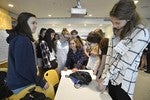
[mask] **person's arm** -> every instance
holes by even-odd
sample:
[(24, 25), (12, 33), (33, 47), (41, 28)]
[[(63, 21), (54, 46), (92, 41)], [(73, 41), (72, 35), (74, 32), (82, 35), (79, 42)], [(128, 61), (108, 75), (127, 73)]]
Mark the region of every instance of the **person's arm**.
[(98, 73), (96, 77), (96, 79), (99, 79), (101, 76), (104, 69), (106, 59), (106, 55), (102, 55), (102, 57), (99, 68), (98, 69)]
[[(140, 57), (137, 55), (141, 54), (144, 49), (147, 45), (150, 40), (150, 36), (147, 30), (142, 30), (138, 33), (135, 34), (137, 34), (132, 40), (129, 44), (130, 45), (126, 45), (127, 48), (129, 48), (128, 51), (125, 51), (119, 60), (118, 57), (111, 65), (109, 69), (110, 70), (107, 70), (106, 76), (104, 80), (103, 85), (108, 85), (108, 83), (112, 76), (117, 73), (121, 71), (121, 70), (125, 70), (129, 67), (133, 67), (131, 66), (137, 57)], [(135, 65), (134, 67), (133, 65), (134, 68), (130, 68), (134, 70), (135, 70)]]
[(84, 45), (83, 47), (85, 55), (88, 57), (89, 57), (89, 52), (87, 50), (87, 46)]
[(79, 50), (79, 54), (77, 55), (80, 55), (80, 59), (78, 59), (78, 61), (76, 65), (74, 66), (79, 69), (82, 67), (83, 67), (84, 64), (87, 59), (88, 61), (88, 58), (85, 54), (83, 48), (79, 49), (77, 50)]
[(112, 56), (112, 50), (113, 52), (112, 48), (113, 44), (112, 45), (113, 38), (111, 38), (108, 45), (107, 54), (105, 59), (107, 59), (105, 61), (104, 68), (103, 72), (101, 72), (105, 74), (108, 69), (110, 66), (110, 59)]
[(98, 80), (101, 76), (104, 69), (105, 64), (106, 60), (107, 53), (108, 49), (108, 43), (105, 47), (101, 48), (101, 52), (102, 50), (101, 55), (102, 55), (100, 64), (97, 72), (97, 76), (96, 79)]
[(43, 88), (46, 83), (45, 81), (37, 76), (37, 70), (35, 62), (35, 57), (33, 47), (31, 41), (26, 37), (22, 37), (18, 39), (18, 42), (17, 40), (14, 48), (14, 57), (15, 65), (16, 73), (25, 80), (32, 84), (35, 84), (42, 87)]

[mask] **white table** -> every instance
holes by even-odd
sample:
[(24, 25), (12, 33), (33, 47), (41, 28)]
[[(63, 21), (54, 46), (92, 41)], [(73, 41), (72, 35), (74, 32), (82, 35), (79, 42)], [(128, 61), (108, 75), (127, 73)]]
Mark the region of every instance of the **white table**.
[(71, 70), (67, 70), (69, 71), (63, 71), (61, 72), (61, 76), (62, 76), (59, 84), (58, 89), (56, 93), (55, 98), (54, 100), (112, 100), (108, 93), (106, 92), (102, 94), (99, 91), (97, 87), (97, 84), (95, 80), (96, 76), (94, 75), (93, 74), (92, 70), (85, 70), (87, 71), (91, 74), (92, 78), (92, 82), (88, 85), (81, 86), (79, 89), (77, 89), (74, 87), (74, 83), (72, 82), (70, 78), (66, 78), (65, 75), (69, 75), (71, 72), (72, 74)]

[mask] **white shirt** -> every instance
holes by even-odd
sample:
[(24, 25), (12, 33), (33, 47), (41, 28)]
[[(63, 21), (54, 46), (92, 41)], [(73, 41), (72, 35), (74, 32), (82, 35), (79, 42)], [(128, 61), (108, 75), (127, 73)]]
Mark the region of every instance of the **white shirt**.
[(67, 54), (69, 50), (69, 46), (68, 41), (64, 41), (58, 40), (57, 43), (57, 53), (56, 54), (58, 62), (58, 68), (63, 69), (63, 68), (65, 65), (67, 57)]

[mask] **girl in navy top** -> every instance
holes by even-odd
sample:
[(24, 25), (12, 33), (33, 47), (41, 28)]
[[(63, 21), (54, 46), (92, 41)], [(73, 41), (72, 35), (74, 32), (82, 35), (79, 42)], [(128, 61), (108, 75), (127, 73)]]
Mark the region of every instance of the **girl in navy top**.
[(65, 70), (70, 69), (83, 69), (83, 66), (85, 66), (88, 60), (88, 57), (86, 56), (82, 47), (82, 45), (78, 39), (76, 38), (72, 39), (70, 39), (69, 44), (69, 48), (70, 48), (68, 53), (67, 56), (67, 60), (65, 66), (64, 70), (65, 68)]
[(47, 89), (49, 86), (47, 82), (37, 76), (37, 70), (35, 60), (35, 52), (33, 48), (33, 42), (34, 40), (32, 34), (35, 32), (37, 27), (36, 16), (30, 13), (24, 12), (20, 14), (17, 20), (18, 23), (16, 27), (12, 30), (7, 39), (7, 41), (9, 44), (9, 48), (8, 63), (7, 82), (8, 88), (14, 92), (12, 93), (17, 93), (21, 91), (23, 89), (30, 85), (35, 84), (38, 86), (41, 86), (43, 89)]

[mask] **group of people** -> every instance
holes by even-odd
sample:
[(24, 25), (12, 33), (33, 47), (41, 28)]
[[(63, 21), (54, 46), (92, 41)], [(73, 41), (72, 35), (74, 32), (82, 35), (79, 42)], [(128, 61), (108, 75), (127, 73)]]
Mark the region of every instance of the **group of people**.
[[(13, 93), (17, 93), (28, 86), (35, 84), (42, 87), (44, 89), (48, 89), (49, 85), (43, 78), (43, 73), (48, 70), (52, 69), (56, 69), (59, 74), (61, 70), (71, 69), (75, 70), (82, 69), (92, 69), (97, 76), (97, 80), (99, 87), (100, 91), (103, 92), (108, 88), (108, 91), (113, 100), (129, 100), (133, 99), (134, 89), (138, 73), (138, 68), (143, 50), (144, 50), (150, 41), (150, 35), (141, 20), (136, 10), (136, 6), (132, 0), (119, 0), (114, 6), (110, 12), (110, 19), (112, 23), (113, 27), (113, 34), (112, 38), (108, 39), (104, 37), (104, 33), (99, 29), (94, 30), (88, 34), (86, 42), (84, 44), (82, 39), (78, 36), (78, 32), (75, 30), (73, 30), (69, 33), (66, 28), (63, 29), (60, 35), (56, 34), (54, 29), (50, 28), (46, 29), (42, 28), (39, 35), (39, 39), (36, 43), (32, 35), (35, 31), (37, 27), (36, 15), (30, 13), (24, 12), (19, 15), (17, 21), (18, 22), (15, 28), (10, 31), (7, 41), (9, 44), (8, 69), (7, 76), (7, 84), (9, 88)], [(37, 75), (37, 65), (40, 70), (41, 77)], [(71, 37), (69, 36), (71, 32)]]

